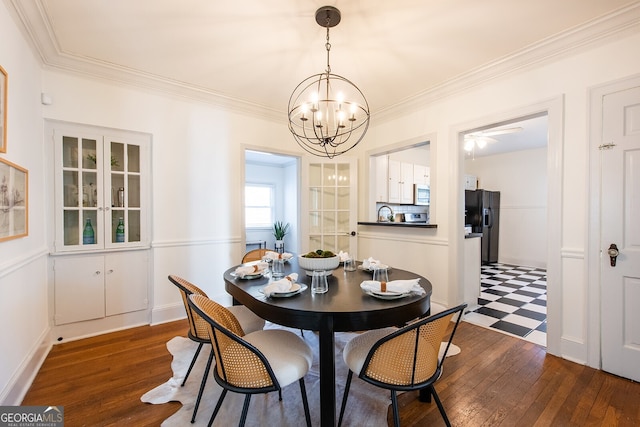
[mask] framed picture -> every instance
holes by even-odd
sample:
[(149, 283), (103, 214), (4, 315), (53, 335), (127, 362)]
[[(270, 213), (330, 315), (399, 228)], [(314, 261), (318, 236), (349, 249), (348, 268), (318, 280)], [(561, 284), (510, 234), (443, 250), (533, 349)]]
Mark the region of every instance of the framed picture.
[(0, 242), (12, 239), (23, 237), (28, 235), (28, 172), (27, 170), (4, 159), (0, 158)]
[(7, 137), (7, 102), (8, 80), (8, 76), (5, 70), (0, 66), (0, 153), (6, 153)]

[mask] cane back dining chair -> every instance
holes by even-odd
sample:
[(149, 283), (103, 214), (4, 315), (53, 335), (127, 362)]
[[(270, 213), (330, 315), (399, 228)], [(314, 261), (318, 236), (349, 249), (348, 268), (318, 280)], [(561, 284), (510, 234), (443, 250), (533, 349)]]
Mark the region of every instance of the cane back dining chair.
[[(443, 406), (435, 390), (434, 385), (441, 375), (443, 363), (463, 313), (466, 303), (429, 317), (421, 319), (401, 328), (387, 328), (369, 331), (355, 337), (345, 345), (343, 358), (349, 370), (341, 407), (338, 425), (342, 424), (350, 386), (354, 371), (363, 380), (379, 387), (390, 390), (394, 420), (394, 425), (398, 427), (400, 423), (397, 398), (397, 391), (406, 391), (427, 389), (433, 397), (447, 426), (450, 424)], [(441, 345), (453, 317), (458, 314), (442, 354), (439, 354)]]
[(234, 332), (234, 325), (221, 307), (202, 295), (190, 295), (189, 304), (206, 322), (216, 360), (216, 365), (213, 371), (214, 378), (223, 389), (211, 417), (208, 426), (212, 425), (228, 391), (245, 394), (244, 402), (239, 425), (245, 426), (251, 395), (278, 391), (297, 380), (299, 383), (307, 427), (311, 424), (304, 379), (312, 364), (312, 350), (304, 340), (289, 331), (276, 329), (269, 329), (253, 332), (242, 337)]
[(245, 263), (253, 261), (257, 261), (262, 260), (262, 259), (266, 254), (270, 250), (259, 248), (261, 249), (257, 249), (251, 250), (244, 255), (242, 259), (242, 263)]
[[(175, 275), (169, 275), (168, 278), (180, 291), (187, 315), (189, 326), (188, 337), (199, 344), (197, 348), (181, 385), (184, 386), (195, 364), (204, 344), (210, 344), (211, 342), (208, 332), (207, 324), (197, 313), (193, 312), (188, 303), (188, 296), (192, 294), (206, 296), (206, 293), (195, 285), (184, 279)], [(244, 306), (231, 306), (227, 310), (231, 319), (229, 321), (233, 326), (234, 332), (241, 336), (254, 331), (260, 330), (264, 327), (265, 323), (264, 319), (260, 318)], [(211, 352), (207, 362), (194, 408), (191, 422), (195, 422), (196, 416), (213, 359), (213, 352)]]

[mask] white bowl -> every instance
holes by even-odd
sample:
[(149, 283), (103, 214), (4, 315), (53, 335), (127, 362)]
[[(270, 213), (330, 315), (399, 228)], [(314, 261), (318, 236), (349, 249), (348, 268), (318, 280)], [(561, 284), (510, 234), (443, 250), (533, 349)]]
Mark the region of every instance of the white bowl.
[(326, 275), (329, 275), (335, 269), (339, 266), (340, 261), (340, 257), (337, 255), (333, 257), (325, 258), (309, 258), (299, 255), (298, 258), (298, 262), (300, 267), (306, 270), (307, 275), (311, 275), (314, 270), (322, 270), (327, 271)]

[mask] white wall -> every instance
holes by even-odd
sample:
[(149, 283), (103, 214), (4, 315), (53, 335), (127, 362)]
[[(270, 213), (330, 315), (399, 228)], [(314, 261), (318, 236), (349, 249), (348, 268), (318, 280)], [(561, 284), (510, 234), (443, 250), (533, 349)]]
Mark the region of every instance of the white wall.
[(0, 360), (0, 404), (11, 405), (19, 403), (48, 348), (49, 343), (47, 338), (49, 323), (48, 315), (46, 222), (44, 182), (44, 160), (42, 142), (42, 127), (40, 96), (41, 71), (40, 65), (10, 18), (4, 3), (0, 3), (0, 64), (8, 74), (7, 133), (7, 150), (0, 157), (28, 170), (28, 209), (29, 233), (27, 237), (0, 242), (0, 338), (2, 345)]
[(533, 267), (546, 268), (547, 259), (547, 148), (534, 149), (464, 160), (464, 172), (477, 176), (479, 181), (479, 188), (494, 191), (500, 191), (501, 204), (500, 208), (499, 262)]

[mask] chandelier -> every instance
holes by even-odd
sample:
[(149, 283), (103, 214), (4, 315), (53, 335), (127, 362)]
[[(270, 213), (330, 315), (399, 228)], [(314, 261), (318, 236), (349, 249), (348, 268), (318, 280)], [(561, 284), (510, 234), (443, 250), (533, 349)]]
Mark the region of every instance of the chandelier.
[(325, 6), (318, 9), (315, 16), (317, 24), (326, 28), (327, 67), (325, 72), (311, 76), (301, 82), (294, 90), (289, 100), (288, 109), (289, 128), (299, 145), (308, 152), (314, 155), (331, 158), (344, 153), (356, 146), (363, 138), (369, 126), (370, 113), (368, 104), (363, 94), (357, 86), (347, 79), (339, 75), (331, 73), (329, 58), (331, 45), (329, 41), (329, 29), (340, 23), (341, 15), (337, 7)]

